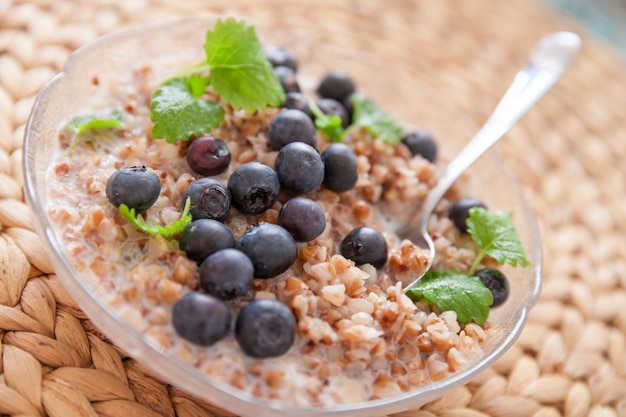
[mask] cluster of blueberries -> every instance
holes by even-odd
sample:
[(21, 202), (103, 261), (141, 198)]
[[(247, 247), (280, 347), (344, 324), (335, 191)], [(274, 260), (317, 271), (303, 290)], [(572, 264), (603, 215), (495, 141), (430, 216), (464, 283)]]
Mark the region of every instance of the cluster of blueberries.
[[(274, 169), (259, 162), (251, 162), (240, 165), (231, 173), (226, 186), (213, 177), (225, 171), (231, 163), (231, 153), (222, 139), (206, 135), (194, 139), (187, 148), (187, 160), (191, 169), (201, 177), (189, 185), (183, 196), (183, 202), (190, 200), (190, 213), (193, 219), (179, 237), (180, 249), (200, 265), (200, 291), (191, 292), (182, 297), (173, 307), (173, 327), (179, 335), (196, 344), (208, 346), (225, 337), (230, 331), (233, 319), (229, 301), (243, 297), (247, 294), (254, 278), (263, 279), (275, 277), (288, 269), (297, 257), (297, 242), (312, 241), (325, 231), (326, 220), (323, 208), (317, 202), (303, 196), (321, 186), (336, 192), (343, 192), (353, 188), (358, 179), (356, 155), (349, 146), (339, 143), (330, 144), (321, 154), (317, 151), (317, 133), (311, 117), (304, 111), (287, 107), (271, 121), (268, 133), (268, 147), (278, 152)], [(287, 351), (295, 338), (296, 322), (292, 312), (283, 302), (269, 299), (259, 299), (248, 302), (236, 317), (235, 336), (242, 350), (250, 356), (259, 358), (277, 356)], [(154, 204), (160, 193), (160, 180), (153, 171), (145, 167), (122, 167), (108, 179), (106, 190), (109, 201), (117, 207), (123, 204), (138, 211), (146, 210)], [(387, 260), (387, 246), (382, 234), (373, 228), (361, 227), (351, 232), (342, 242), (341, 252), (358, 264), (370, 263), (381, 268)], [(274, 205), (282, 189), (291, 196), (280, 209), (278, 224), (264, 223), (249, 227), (236, 243), (231, 231), (223, 222), (233, 207), (245, 215), (259, 215)], [(344, 88), (346, 96), (354, 91), (352, 81), (340, 71), (329, 74), (320, 85), (319, 94)], [(322, 109), (346, 112), (345, 107), (327, 96), (321, 100), (333, 100), (334, 106), (321, 105)], [(276, 66), (279, 77), (284, 86), (284, 77), (280, 76), (281, 66)]]
[[(351, 98), (355, 91), (353, 82), (345, 72), (336, 70), (329, 73), (321, 82), (317, 91), (321, 98), (315, 105), (325, 114), (337, 115), (341, 118), (343, 129), (352, 123), (353, 106)], [(314, 118), (307, 99), (301, 94), (296, 75), (297, 61), (290, 50), (280, 46), (269, 46), (265, 52), (276, 73), (286, 94), (286, 102), (283, 107), (299, 110), (312, 119)], [(387, 250), (383, 238), (376, 230), (369, 228), (359, 228), (349, 234), (341, 244), (341, 253), (358, 264), (370, 263), (379, 268), (385, 264), (387, 257)], [(408, 148), (412, 155), (418, 155), (430, 162), (434, 162), (437, 154), (437, 143), (429, 132), (422, 130), (408, 132), (402, 139), (402, 143)], [(494, 295), (493, 307), (501, 304), (508, 298), (509, 290), (508, 282), (502, 272), (494, 268), (485, 268), (477, 271), (476, 275)], [(471, 208), (478, 207), (486, 208), (482, 201), (472, 198), (463, 198), (454, 203), (449, 213), (450, 218), (461, 233), (467, 234), (466, 220)]]
[[(297, 242), (312, 241), (324, 232), (326, 225), (324, 210), (318, 203), (304, 196), (322, 186), (332, 191), (343, 192), (354, 187), (358, 179), (356, 155), (350, 147), (341, 143), (332, 143), (320, 154), (317, 150), (317, 133), (308, 103), (300, 91), (295, 75), (297, 63), (290, 51), (280, 47), (270, 46), (265, 51), (286, 93), (285, 108), (271, 121), (268, 132), (268, 147), (278, 152), (274, 169), (257, 161), (242, 164), (231, 173), (226, 186), (213, 177), (224, 172), (231, 163), (231, 153), (222, 139), (206, 135), (194, 139), (187, 148), (187, 160), (191, 169), (202, 177), (190, 184), (183, 196), (183, 202), (190, 200), (190, 213), (193, 219), (179, 237), (180, 249), (200, 265), (199, 282), (201, 291), (193, 291), (182, 297), (173, 307), (173, 327), (179, 335), (195, 344), (208, 346), (224, 338), (230, 331), (233, 319), (229, 301), (245, 297), (254, 279), (268, 279), (285, 272), (297, 258)], [(278, 356), (286, 352), (294, 342), (297, 322), (288, 306), (278, 300), (256, 299), (246, 304), (236, 317), (235, 337), (242, 350), (249, 356), (259, 358)], [(107, 182), (106, 190), (109, 201), (117, 207), (123, 204), (138, 211), (145, 210), (154, 204), (160, 193), (160, 180), (154, 172), (144, 167), (123, 167), (116, 171)], [(381, 231), (365, 226), (352, 230), (339, 245), (341, 254), (359, 265), (369, 263), (379, 269), (387, 262), (387, 245)], [(323, 113), (339, 115), (346, 127), (350, 123), (352, 112), (350, 97), (355, 91), (354, 84), (348, 75), (341, 71), (332, 71), (323, 78), (317, 91), (321, 98), (316, 104)], [(236, 243), (230, 229), (223, 223), (232, 207), (246, 215), (259, 215), (274, 205), (282, 189), (291, 197), (283, 205), (279, 213), (278, 224), (262, 223), (248, 228)], [(432, 162), (436, 154), (436, 144), (427, 132), (412, 132), (402, 139), (413, 155), (418, 154)], [(467, 216), (468, 207), (461, 207), (459, 217)]]

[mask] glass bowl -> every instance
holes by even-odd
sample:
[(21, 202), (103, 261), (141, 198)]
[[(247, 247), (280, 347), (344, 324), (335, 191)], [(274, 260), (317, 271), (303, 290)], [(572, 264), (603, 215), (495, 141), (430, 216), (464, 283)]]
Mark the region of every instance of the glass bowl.
[[(46, 243), (48, 252), (60, 280), (92, 322), (113, 342), (166, 381), (200, 398), (232, 412), (243, 415), (285, 416), (300, 415), (364, 416), (389, 414), (419, 407), (441, 396), (452, 388), (465, 383), (488, 367), (512, 345), (524, 327), (529, 310), (537, 300), (541, 281), (541, 244), (537, 224), (516, 179), (493, 150), (488, 153), (471, 168), (463, 184), (472, 190), (472, 195), (483, 200), (490, 207), (513, 212), (515, 224), (532, 266), (527, 268), (504, 268), (510, 280), (511, 292), (508, 302), (490, 312), (490, 321), (502, 328), (484, 347), (485, 354), (475, 360), (466, 368), (444, 379), (393, 397), (330, 407), (295, 407), (271, 401), (260, 400), (235, 388), (213, 380), (177, 359), (163, 354), (160, 347), (144, 337), (97, 296), (95, 291), (74, 268), (71, 257), (65, 252), (46, 209), (46, 173), (58, 134), (58, 126), (70, 116), (106, 93), (108, 82), (148, 63), (163, 72), (163, 77), (182, 67), (181, 63), (192, 63), (202, 59), (204, 34), (218, 16), (207, 16), (154, 23), (109, 34), (73, 52), (62, 72), (45, 85), (35, 103), (26, 128), (24, 144), (24, 163), (27, 199), (33, 211), (37, 232)], [(333, 68), (343, 68), (355, 78), (356, 84), (383, 108), (401, 120), (430, 131), (440, 142), (440, 160), (449, 160), (477, 130), (476, 126), (465, 116), (409, 73), (364, 51), (345, 48), (327, 39), (322, 46), (309, 29), (270, 26), (251, 20), (263, 44), (281, 44), (291, 48), (299, 59), (302, 88), (311, 88), (312, 80)]]

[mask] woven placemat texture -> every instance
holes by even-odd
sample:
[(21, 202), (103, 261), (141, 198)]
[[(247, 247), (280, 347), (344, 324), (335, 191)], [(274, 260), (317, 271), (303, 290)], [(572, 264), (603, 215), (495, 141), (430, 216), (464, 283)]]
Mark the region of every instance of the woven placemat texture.
[[(563, 80), (513, 130), (499, 147), (505, 160), (517, 174), (538, 217), (544, 242), (545, 276), (542, 294), (520, 339), (504, 357), (470, 383), (419, 410), (402, 413), (404, 417), (457, 416), (626, 416), (626, 163), (626, 125), (622, 116), (626, 108), (626, 72), (616, 50), (586, 35), (577, 24), (557, 15), (542, 4), (527, 0), (349, 1), (291, 1), (285, 6), (266, 7), (272, 1), (90, 0), (42, 0), (38, 1), (0, 0), (0, 352), (0, 416), (85, 416), (220, 416), (228, 414), (160, 381), (102, 337), (60, 285), (33, 229), (31, 214), (23, 199), (21, 149), (24, 127), (34, 98), (41, 86), (58, 71), (71, 51), (101, 34), (136, 23), (203, 11), (238, 10), (258, 19), (281, 19), (284, 13), (306, 25), (317, 25), (322, 36), (342, 36), (345, 44), (365, 48), (404, 65), (480, 123), (484, 121), (539, 37), (553, 30), (574, 30), (583, 33), (584, 51)], [(350, 30), (328, 26), (325, 17), (333, 12)], [(381, 43), (366, 44), (372, 34), (381, 38)]]

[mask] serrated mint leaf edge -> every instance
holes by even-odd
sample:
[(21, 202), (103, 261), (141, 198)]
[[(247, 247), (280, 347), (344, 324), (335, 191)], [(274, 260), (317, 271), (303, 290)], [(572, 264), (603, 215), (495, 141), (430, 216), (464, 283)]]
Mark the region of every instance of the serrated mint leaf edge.
[[(436, 271), (430, 271), (417, 283), (407, 291), (407, 295), (413, 299), (425, 299), (430, 305), (435, 305), (442, 311), (454, 311), (457, 315), (457, 319), (460, 323), (466, 324), (472, 321), (480, 325), (485, 323), (489, 315), (490, 307), (493, 302), (493, 296), (490, 290), (485, 287), (478, 277), (469, 276), (461, 273), (455, 270), (440, 270)], [(443, 286), (437, 287), (447, 280), (462, 284), (464, 279), (466, 283), (474, 287), (474, 291), (468, 291), (464, 289), (462, 285), (450, 287), (445, 297), (441, 297), (440, 291)], [(458, 297), (463, 297), (463, 295), (467, 296), (471, 304), (469, 308), (466, 304), (458, 301)], [(480, 291), (483, 294), (472, 295), (476, 290)], [(459, 288), (464, 291), (461, 294)]]
[[(271, 65), (266, 57), (254, 26), (243, 20), (237, 21), (234, 17), (230, 17), (225, 20), (218, 19), (213, 28), (206, 32), (204, 48), (206, 55), (206, 61), (210, 68), (212, 80), (211, 84), (215, 93), (221, 95), (222, 99), (236, 109), (242, 108), (249, 113), (271, 106), (276, 107), (285, 101), (285, 93)], [(229, 50), (229, 44), (215, 46), (211, 44), (217, 38), (226, 39), (232, 36), (232, 32), (224, 34), (219, 32), (225, 31), (239, 30), (238, 36), (246, 38), (244, 42), (239, 42)], [(230, 88), (233, 84), (252, 86), (256, 84), (257, 88), (265, 88), (264, 94), (256, 94), (252, 97), (244, 95), (241, 91), (237, 91)], [(245, 47), (253, 49), (248, 61), (231, 63), (229, 59), (236, 54), (238, 50)], [(234, 78), (230, 73), (238, 70), (244, 75)], [(227, 58), (223, 59), (219, 52), (226, 49)], [(244, 79), (248, 79), (247, 83), (240, 83)], [(240, 82), (232, 82), (238, 79)]]
[[(168, 143), (174, 143), (180, 140), (187, 140), (191, 137), (200, 135), (220, 126), (225, 118), (224, 109), (217, 103), (199, 98), (194, 96), (194, 88), (187, 77), (177, 77), (169, 80), (159, 86), (152, 96), (150, 120), (154, 123), (151, 132), (153, 139), (161, 139), (165, 138)], [(195, 114), (190, 113), (188, 109), (197, 105)], [(185, 125), (180, 128), (171, 127), (181, 123)], [(189, 118), (194, 119), (193, 123), (186, 122)], [(171, 100), (174, 94), (175, 100)]]
[(120, 215), (140, 230), (148, 234), (155, 235), (159, 235), (166, 238), (172, 237), (182, 232), (192, 220), (192, 217), (189, 213), (191, 202), (191, 200), (188, 196), (181, 217), (173, 223), (166, 225), (155, 225), (146, 221), (141, 214), (137, 213), (134, 208), (129, 208), (125, 204), (121, 204), (118, 208)]
[[(475, 271), (485, 255), (488, 255), (494, 259), (501, 265), (506, 263), (514, 267), (519, 265), (526, 267), (530, 265), (530, 261), (527, 256), (518, 233), (513, 224), (513, 216), (511, 212), (499, 211), (490, 211), (480, 207), (475, 207), (469, 210), (469, 216), (466, 222), (468, 226), (468, 232), (479, 248), (480, 252), (478, 257), (471, 269), (471, 273)], [(493, 237), (487, 242), (483, 242), (484, 233), (479, 229), (487, 230)]]

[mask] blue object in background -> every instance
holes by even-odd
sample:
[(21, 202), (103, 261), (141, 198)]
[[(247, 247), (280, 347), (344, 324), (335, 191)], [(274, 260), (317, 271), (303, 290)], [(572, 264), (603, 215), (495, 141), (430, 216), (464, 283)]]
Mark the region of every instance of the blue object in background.
[(614, 44), (626, 54), (626, 0), (545, 0), (550, 4), (564, 14), (582, 21), (589, 29), (593, 33), (599, 37), (608, 41)]

